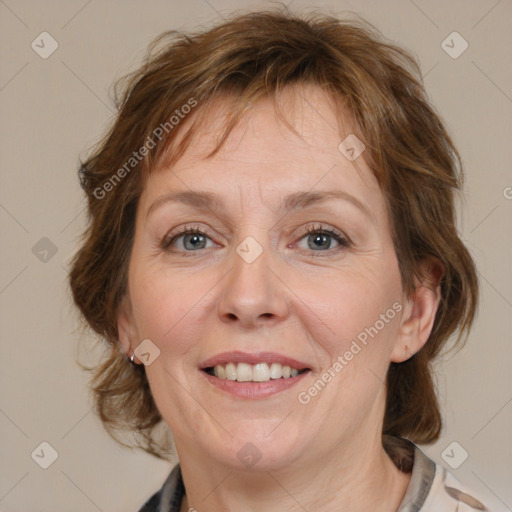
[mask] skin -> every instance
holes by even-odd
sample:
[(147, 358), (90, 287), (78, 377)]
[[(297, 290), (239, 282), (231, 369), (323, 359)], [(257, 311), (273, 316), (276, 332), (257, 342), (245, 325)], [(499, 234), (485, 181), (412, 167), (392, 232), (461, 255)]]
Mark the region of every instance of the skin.
[[(421, 348), (430, 334), (440, 296), (435, 275), (429, 287), (419, 285), (409, 298), (403, 290), (384, 197), (363, 155), (351, 163), (337, 147), (353, 129), (346, 115), (340, 135), (333, 99), (314, 85), (285, 91), (286, 116), (301, 136), (294, 134), (276, 117), (274, 103), (269, 98), (254, 104), (220, 151), (211, 159), (203, 159), (223, 130), (227, 104), (220, 99), (192, 145), (172, 169), (161, 167), (148, 178), (140, 199), (128, 280), (128, 293), (119, 311), (118, 324), (122, 346), (129, 354), (147, 337), (160, 349), (160, 355), (145, 369), (155, 401), (173, 434), (188, 495), (180, 510), (215, 511), (306, 510), (397, 511), (411, 476), (399, 472), (382, 448), (381, 435), (385, 404), (385, 376), (390, 362), (405, 361)], [(277, 352), (308, 363), (312, 371), (293, 388), (263, 399), (236, 398), (209, 384), (197, 365), (218, 353), (232, 350)], [(299, 403), (298, 394), (313, 385), (351, 345), (356, 336), (374, 323), (397, 302), (403, 307), (308, 404)], [(333, 199), (286, 213), (280, 211), (284, 197), (295, 191), (345, 191), (367, 207), (368, 215), (347, 200)], [(147, 214), (151, 205), (165, 193), (191, 190), (207, 191), (220, 196), (222, 208), (200, 209), (167, 201)], [(264, 250), (250, 265), (235, 250), (250, 235)], [(315, 243), (319, 233), (308, 234), (302, 230), (311, 225), (340, 232), (350, 242), (347, 248), (330, 236)], [(256, 447), (262, 458), (252, 467), (246, 467), (236, 454), (248, 441)], [(194, 244), (178, 232), (192, 223), (208, 236)], [(179, 235), (166, 250), (161, 243), (171, 233)]]

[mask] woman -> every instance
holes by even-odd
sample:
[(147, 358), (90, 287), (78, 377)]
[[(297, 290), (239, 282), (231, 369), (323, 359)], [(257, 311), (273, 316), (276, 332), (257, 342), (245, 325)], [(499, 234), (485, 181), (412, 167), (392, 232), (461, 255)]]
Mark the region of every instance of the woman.
[(456, 231), (453, 192), (461, 184), (460, 156), (426, 96), (415, 60), (404, 51), (385, 41), (369, 24), (317, 15), (302, 18), (278, 11), (242, 15), (198, 35), (165, 34), (125, 87), (115, 123), (98, 149), (81, 167), (82, 184), (89, 201), (90, 225), (69, 277), (75, 301), (91, 327), (107, 341), (108, 353), (92, 380), (98, 414), (112, 435), (123, 429), (137, 433), (141, 448), (162, 459), (169, 453), (169, 443), (157, 435), (159, 425), (169, 426), (179, 461), (162, 487), (140, 510), (146, 512), (244, 510), (456, 511), (487, 510), (476, 497), (414, 446), (438, 440), (442, 423), (429, 365), (455, 331), (459, 343), (469, 331), (477, 308), (478, 286), (474, 264)]

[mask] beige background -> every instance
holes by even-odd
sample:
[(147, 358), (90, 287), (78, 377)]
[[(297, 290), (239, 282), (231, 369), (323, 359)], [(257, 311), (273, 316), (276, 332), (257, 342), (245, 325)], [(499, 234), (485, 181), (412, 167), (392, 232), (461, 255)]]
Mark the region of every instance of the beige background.
[[(0, 1), (1, 47), (0, 101), (2, 118), (0, 157), (1, 163), (0, 222), (2, 246), (0, 276), (1, 343), (0, 412), (0, 510), (10, 512), (95, 512), (133, 512), (160, 486), (171, 466), (115, 445), (91, 411), (86, 377), (74, 362), (79, 353), (76, 315), (71, 309), (65, 271), (85, 225), (84, 200), (76, 177), (77, 159), (102, 134), (114, 111), (108, 90), (115, 79), (138, 65), (148, 43), (160, 32), (173, 28), (191, 29), (217, 21), (233, 10), (270, 6), (270, 2), (244, 2), (229, 0), (145, 1), (82, 0)], [(512, 5), (511, 0), (451, 1), (354, 1), (334, 0), (311, 3), (295, 0), (291, 6), (297, 11), (313, 5), (332, 14), (351, 9), (378, 26), (385, 35), (412, 51), (420, 60), (428, 92), (455, 139), (467, 168), (466, 195), (460, 207), (460, 230), (479, 267), (482, 285), (482, 308), (466, 349), (439, 365), (439, 387), (447, 426), (439, 443), (424, 449), (438, 462), (446, 464), (440, 454), (455, 440), (470, 456), (453, 474), (486, 497), (490, 506), (500, 512), (512, 507), (512, 394), (511, 377), (512, 285), (511, 281), (512, 187), (511, 159), (512, 79), (510, 62)], [(48, 31), (60, 46), (48, 59), (42, 59), (30, 46), (42, 31)], [(469, 43), (469, 48), (455, 60), (442, 49), (441, 42), (455, 30)], [(58, 452), (58, 459), (45, 471), (30, 456), (44, 440)], [(456, 447), (455, 456), (460, 458), (461, 448)]]

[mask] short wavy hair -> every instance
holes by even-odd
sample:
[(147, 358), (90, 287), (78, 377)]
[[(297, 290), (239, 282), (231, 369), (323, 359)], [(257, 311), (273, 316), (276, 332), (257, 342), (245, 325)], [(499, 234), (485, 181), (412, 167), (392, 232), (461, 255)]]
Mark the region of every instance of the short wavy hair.
[[(296, 84), (317, 85), (339, 101), (352, 118), (356, 135), (367, 146), (363, 156), (380, 184), (390, 214), (392, 235), (404, 290), (411, 293), (423, 262), (430, 260), (440, 261), (445, 271), (441, 282), (441, 298), (431, 335), (422, 349), (404, 363), (391, 363), (387, 375), (387, 400), (382, 435), (402, 436), (420, 444), (434, 442), (440, 435), (442, 421), (433, 378), (432, 362), (455, 331), (458, 335), (453, 346), (465, 344), (478, 304), (478, 280), (473, 260), (457, 233), (454, 194), (462, 185), (462, 165), (460, 155), (425, 92), (419, 66), (412, 54), (386, 40), (374, 26), (358, 18), (339, 19), (315, 11), (298, 17), (286, 9), (239, 14), (217, 26), (195, 33), (164, 32), (150, 47), (142, 67), (115, 85), (117, 116), (105, 137), (81, 165), (79, 177), (88, 200), (88, 226), (72, 263), (69, 278), (74, 301), (89, 326), (101, 337), (104, 348), (103, 360), (90, 369), (95, 408), (108, 433), (123, 445), (118, 433), (125, 431), (137, 434), (136, 446), (159, 458), (166, 459), (168, 446), (155, 435), (163, 419), (153, 399), (143, 365), (131, 365), (119, 344), (116, 316), (127, 291), (127, 275), (134, 234), (136, 208), (147, 177), (161, 162), (171, 165), (182, 155), (201, 126), (201, 118), (209, 113), (206, 106), (221, 96), (231, 102), (230, 114), (224, 134), (210, 156), (216, 153), (245, 112), (257, 99), (272, 98), (278, 112), (278, 94), (286, 87)], [(189, 127), (181, 134), (183, 123), (172, 121), (191, 111)]]

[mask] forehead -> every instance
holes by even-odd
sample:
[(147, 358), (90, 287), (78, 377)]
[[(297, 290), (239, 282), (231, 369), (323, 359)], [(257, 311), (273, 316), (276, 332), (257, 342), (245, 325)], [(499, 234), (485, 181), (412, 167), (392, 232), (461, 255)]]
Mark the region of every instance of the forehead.
[[(207, 158), (208, 154), (216, 148), (226, 128), (232, 108), (231, 98), (219, 98), (208, 105), (185, 153), (171, 166), (160, 164), (145, 182), (141, 203), (146, 203), (160, 194), (173, 190), (201, 190), (212, 191), (226, 200), (235, 194), (249, 202), (251, 197), (264, 197), (271, 202), (279, 202), (280, 197), (297, 191), (340, 190), (350, 193), (378, 209), (383, 207), (383, 198), (377, 181), (364, 158), (364, 152), (356, 160), (347, 158), (345, 139), (353, 146), (355, 128), (350, 116), (343, 112), (339, 103), (317, 85), (304, 85), (284, 90), (277, 101), (285, 121), (276, 112), (276, 100), (267, 97), (257, 101), (247, 110), (215, 155)], [(193, 119), (187, 117), (173, 145), (179, 143)]]

